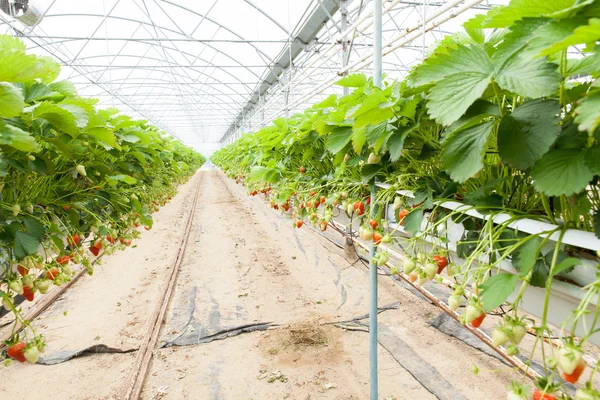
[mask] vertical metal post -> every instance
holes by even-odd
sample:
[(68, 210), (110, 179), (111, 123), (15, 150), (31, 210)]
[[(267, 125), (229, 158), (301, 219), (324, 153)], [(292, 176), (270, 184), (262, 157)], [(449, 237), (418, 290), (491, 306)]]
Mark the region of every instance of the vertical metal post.
[[(370, 400), (378, 400), (378, 359), (377, 355), (378, 345), (378, 274), (378, 267), (373, 261), (376, 251), (376, 245), (372, 243), (370, 249), (370, 264), (369, 268), (370, 284), (370, 316), (369, 320), (370, 368)], [(374, 0), (374, 8), (374, 74), (373, 78), (375, 86), (382, 88), (382, 0)], [(376, 216), (375, 197), (377, 188), (374, 183), (371, 189), (371, 209), (370, 213), (372, 218)]]
[(288, 75), (289, 69), (288, 69), (284, 71), (283, 76), (284, 78), (283, 83), (285, 88), (283, 93), (284, 97), (285, 113), (285, 117), (288, 118), (289, 116), (289, 88), (288, 84), (289, 80), (288, 79)]
[[(342, 61), (342, 68), (347, 67), (349, 59), (348, 49), (349, 49), (347, 37), (345, 34), (348, 24), (348, 11), (347, 4), (348, 0), (341, 0), (340, 3), (341, 16), (342, 46), (342, 55), (341, 53)], [(343, 87), (343, 95), (345, 96), (349, 94), (349, 87)]]

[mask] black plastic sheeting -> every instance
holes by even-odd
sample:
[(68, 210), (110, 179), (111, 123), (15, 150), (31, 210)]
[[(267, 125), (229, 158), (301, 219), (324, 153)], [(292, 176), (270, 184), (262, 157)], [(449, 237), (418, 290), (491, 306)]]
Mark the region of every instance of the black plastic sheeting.
[(131, 353), (137, 351), (137, 348), (129, 349), (119, 349), (110, 347), (103, 344), (98, 344), (87, 348), (73, 351), (60, 351), (47, 356), (41, 354), (39, 359), (38, 364), (45, 365), (53, 365), (63, 363), (77, 357), (92, 354), (120, 354)]

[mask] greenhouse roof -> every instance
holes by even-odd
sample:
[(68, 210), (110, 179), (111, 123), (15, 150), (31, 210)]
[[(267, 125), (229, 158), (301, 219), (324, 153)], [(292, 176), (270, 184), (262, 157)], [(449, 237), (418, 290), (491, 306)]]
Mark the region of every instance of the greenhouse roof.
[[(332, 93), (342, 93), (333, 84), (340, 74), (358, 71), (370, 72), (370, 57), (372, 45), (372, 0), (209, 0), (192, 2), (180, 0), (30, 0), (29, 5), (35, 7), (43, 18), (36, 24), (29, 26), (0, 13), (3, 31), (23, 38), (31, 52), (53, 56), (64, 66), (61, 78), (73, 80), (81, 95), (98, 98), (100, 107), (116, 107), (133, 116), (146, 119), (187, 143), (195, 146), (232, 140), (243, 132), (254, 130), (279, 116), (302, 110)], [(463, 22), (508, 0), (422, 0), (414, 1), (386, 0), (384, 4), (383, 34), (384, 38), (384, 72), (391, 78), (401, 77), (424, 56), (426, 48), (448, 34), (459, 30)], [(426, 23), (425, 35), (422, 26), (424, 18)]]

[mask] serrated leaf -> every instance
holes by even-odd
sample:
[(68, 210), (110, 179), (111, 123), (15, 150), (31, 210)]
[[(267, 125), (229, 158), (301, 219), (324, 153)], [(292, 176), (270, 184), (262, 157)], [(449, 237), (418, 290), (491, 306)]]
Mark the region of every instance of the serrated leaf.
[(528, 241), (518, 249), (517, 258), (514, 264), (515, 268), (519, 271), (520, 276), (523, 277), (527, 276), (533, 267), (534, 267), (535, 263), (539, 256), (539, 252), (540, 248), (541, 240), (538, 236), (528, 240)]
[(6, 82), (0, 82), (0, 117), (9, 118), (19, 115), (23, 110), (25, 106), (23, 94), (22, 90), (14, 85)]
[(589, 92), (585, 98), (580, 101), (578, 106), (575, 110), (576, 117), (575, 120), (579, 125), (579, 129), (587, 131), (591, 134), (600, 126), (600, 90), (595, 90)]
[(564, 259), (557, 265), (555, 267), (552, 272), (552, 276), (556, 276), (564, 272), (567, 272), (567, 270), (572, 270), (575, 266), (583, 264), (581, 260), (577, 258), (570, 257), (565, 259)]
[(352, 143), (354, 151), (358, 154), (360, 154), (364, 145), (366, 142), (366, 127), (362, 127), (360, 128), (355, 128), (353, 129), (352, 138)]
[(411, 84), (414, 87), (433, 83), (456, 74), (468, 72), (474, 72), (486, 75), (491, 74), (492, 68), (489, 57), (482, 47), (476, 45), (468, 46), (460, 45), (455, 49), (453, 49), (446, 53), (434, 53), (434, 55), (428, 58), (414, 70), (412, 75), (414, 80)]
[(561, 78), (557, 65), (550, 63), (544, 58), (535, 58), (523, 57), (519, 52), (512, 56), (495, 71), (495, 79), (502, 88), (508, 90), (525, 97), (534, 98), (538, 98), (544, 96), (549, 96), (556, 92), (560, 84)]
[(538, 159), (546, 153), (559, 135), (561, 131), (559, 124), (561, 108), (560, 103), (555, 100), (534, 100), (523, 103), (511, 114), (503, 117), (498, 130), (498, 148), (500, 156), (505, 163), (521, 169), (527, 169), (533, 166)]
[(113, 148), (117, 148), (119, 147), (116, 142), (116, 139), (114, 134), (110, 129), (106, 128), (101, 128), (92, 128), (85, 131), (85, 134), (89, 135), (95, 138), (109, 146)]
[(593, 0), (554, 0), (550, 1), (546, 0), (512, 0), (508, 6), (494, 7), (487, 15), (487, 17), (483, 24), (484, 28), (502, 28), (510, 26), (516, 21), (526, 18), (536, 18), (541, 16), (562, 18), (582, 7), (593, 2)]
[(333, 154), (339, 153), (349, 143), (352, 136), (352, 127), (338, 127), (329, 134), (326, 139), (326, 146), (327, 150)]
[(33, 136), (17, 127), (6, 123), (0, 119), (0, 145), (6, 145), (14, 148), (20, 151), (27, 152), (39, 152), (39, 147)]
[(586, 187), (589, 181), (593, 178), (593, 174), (586, 165), (585, 160), (586, 152), (578, 149), (561, 149), (551, 151), (544, 156), (537, 163), (534, 167), (531, 173), (534, 187), (540, 192), (550, 196), (570, 195), (576, 193), (578, 193)]
[(465, 181), (483, 168), (482, 157), (488, 137), (492, 131), (495, 121), (489, 121), (461, 131), (452, 133), (444, 143), (442, 150), (442, 165), (450, 174), (452, 179), (460, 183)]
[(77, 119), (70, 111), (53, 103), (45, 101), (41, 103), (33, 109), (33, 117), (43, 119), (47, 121), (58, 130), (61, 130), (70, 134), (75, 134), (78, 132)]
[(366, 127), (366, 137), (367, 141), (370, 146), (374, 146), (376, 142), (380, 140), (382, 136), (387, 135), (387, 121), (385, 121), (375, 125), (371, 125)]
[(547, 48), (540, 53), (542, 55), (551, 55), (563, 50), (568, 49), (569, 47), (582, 44), (595, 43), (600, 40), (600, 18), (591, 18), (588, 25), (579, 26), (574, 30), (573, 34)]
[(388, 145), (390, 156), (390, 161), (395, 162), (399, 160), (403, 149), (405, 140), (408, 135), (412, 130), (412, 128), (407, 127), (403, 127), (395, 132), (389, 137), (388, 141)]
[(595, 147), (589, 148), (587, 152), (585, 157), (585, 161), (586, 165), (594, 175), (600, 175), (600, 145), (596, 145)]
[(363, 74), (353, 74), (343, 78), (336, 82), (337, 86), (359, 88), (365, 86), (367, 83), (367, 79), (365, 75)]
[(32, 217), (28, 216), (24, 218), (24, 222), (27, 232), (28, 233), (39, 241), (41, 241), (45, 234), (45, 229), (43, 225), (39, 221)]
[(326, 99), (319, 103), (316, 104), (311, 108), (316, 109), (320, 109), (334, 107), (337, 105), (337, 95), (333, 94)]
[(377, 164), (364, 164), (361, 170), (362, 182), (366, 184), (371, 182), (375, 177), (381, 170), (381, 165)]
[(20, 231), (15, 234), (15, 243), (14, 250), (16, 259), (21, 259), (28, 255), (31, 255), (37, 253), (40, 242), (36, 238), (29, 234), (25, 232)]
[(412, 210), (409, 214), (405, 216), (403, 220), (404, 224), (404, 229), (409, 233), (414, 236), (420, 231), (423, 219), (424, 213), (422, 206)]
[(38, 79), (48, 83), (56, 79), (60, 71), (60, 65), (48, 57), (43, 57), (25, 53), (25, 49), (23, 44), (19, 39), (3, 36), (0, 45), (0, 81), (7, 82), (29, 83)]
[(486, 17), (484, 14), (479, 14), (465, 22), (463, 26), (468, 35), (476, 42), (482, 44), (485, 40), (485, 35), (482, 24)]
[(48, 85), (50, 89), (63, 95), (67, 97), (73, 97), (77, 96), (77, 92), (75, 86), (72, 82), (65, 80), (62, 81), (54, 82)]
[(567, 59), (567, 75), (568, 77), (581, 74), (589, 74), (596, 73), (600, 72), (600, 52), (595, 53), (584, 57), (579, 59)]
[(501, 273), (494, 275), (487, 279), (481, 284), (478, 287), (480, 291), (480, 297), (483, 308), (486, 312), (490, 312), (504, 303), (507, 299), (514, 291), (518, 282), (518, 276), (505, 273)]
[(488, 86), (491, 80), (491, 74), (485, 74), (477, 72), (465, 72), (450, 76), (438, 82), (430, 91), (428, 98), (427, 108), (431, 117), (441, 124), (447, 126), (458, 120), (467, 110), (483, 93)]

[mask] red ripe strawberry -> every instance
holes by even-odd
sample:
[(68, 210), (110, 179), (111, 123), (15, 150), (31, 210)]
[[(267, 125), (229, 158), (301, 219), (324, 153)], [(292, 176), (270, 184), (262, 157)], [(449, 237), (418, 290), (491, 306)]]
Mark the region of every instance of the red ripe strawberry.
[(312, 202), (307, 202), (305, 205), (305, 206), (307, 209), (312, 207)]
[(320, 204), (324, 204), (326, 202), (326, 198), (325, 196), (321, 196), (320, 199)]
[(315, 191), (310, 191), (310, 196), (313, 197), (317, 194), (316, 193)]
[(471, 322), (471, 324), (474, 328), (478, 328), (482, 323), (486, 316), (485, 312), (484, 314), (483, 312), (481, 315)]
[(114, 244), (116, 241), (116, 239), (109, 235), (110, 236), (106, 236), (106, 239), (109, 243)]
[(299, 228), (301, 228), (303, 226), (303, 222), (302, 220), (298, 220), (296, 223), (296, 227)]
[(64, 256), (58, 257), (56, 260), (57, 263), (61, 265), (65, 265), (69, 263), (71, 260), (71, 256), (65, 255)]
[(303, 167), (300, 167), (299, 172), (302, 174), (304, 174), (306, 170), (305, 167), (301, 166)]
[(302, 202), (299, 207), (300, 210), (302, 210), (305, 206), (304, 202), (303, 204)]
[(442, 274), (441, 273), (445, 268), (448, 264), (448, 260), (446, 257), (438, 255), (436, 255), (432, 257), (435, 262), (437, 263), (438, 267), (438, 274)]
[(23, 342), (18, 342), (9, 348), (7, 352), (7, 355), (11, 358), (22, 363), (23, 363), (27, 360), (26, 359), (24, 355), (26, 344)]
[(372, 229), (375, 230), (378, 226), (378, 221), (373, 219), (369, 221), (369, 223)]
[(370, 197), (367, 197), (365, 201), (366, 204), (369, 205), (370, 205), (371, 200)]
[(136, 228), (140, 227), (139, 226), (139, 224), (137, 221), (133, 223), (133, 226)]
[(149, 226), (145, 226), (144, 229), (148, 231), (151, 229)]
[(324, 232), (325, 231), (326, 231), (328, 225), (326, 221), (320, 221), (319, 224), (320, 230)]
[(356, 202), (355, 205), (355, 211), (358, 216), (363, 215), (365, 212), (365, 204), (362, 202)]
[(100, 249), (93, 245), (92, 247), (91, 245), (89, 249), (92, 254), (97, 257), (99, 255)]
[(70, 206), (68, 205), (64, 205), (63, 208), (66, 212), (67, 211), (70, 209)]
[(410, 212), (406, 209), (402, 209), (404, 210), (400, 210), (398, 216), (398, 220), (401, 225), (404, 225), (404, 219), (409, 213)]
[(53, 280), (60, 274), (60, 270), (58, 268), (54, 267), (46, 271), (45, 275), (46, 279), (51, 280)]
[(29, 286), (23, 286), (23, 291), (24, 291), (23, 295), (27, 301), (32, 301), (34, 300), (34, 294), (31, 287)]
[(537, 388), (533, 395), (533, 400), (557, 400), (557, 398), (547, 393), (543, 393), (543, 391)]
[(570, 383), (575, 384), (579, 379), (585, 369), (585, 363), (581, 363), (583, 364), (579, 364), (571, 374), (567, 374), (567, 373), (563, 371), (563, 376), (565, 380), (566, 381)]
[(80, 240), (78, 233), (68, 237), (67, 240), (68, 244), (71, 246), (76, 246), (79, 244)]
[(93, 246), (100, 250), (103, 248), (103, 243), (101, 239), (97, 239), (94, 243)]
[(378, 231), (374, 231), (373, 234), (373, 240), (375, 244), (375, 245), (379, 245), (381, 242), (383, 238), (383, 236)]
[(18, 263), (17, 270), (21, 276), (26, 276), (29, 272), (29, 268), (26, 267)]

